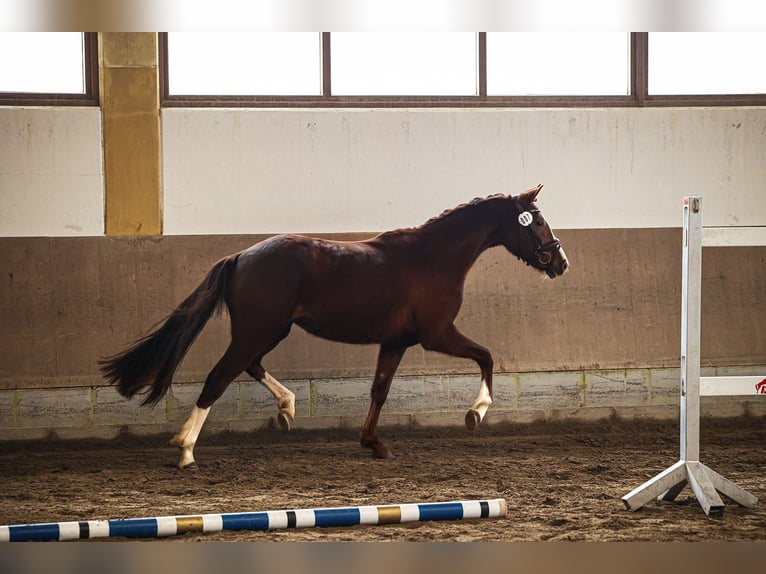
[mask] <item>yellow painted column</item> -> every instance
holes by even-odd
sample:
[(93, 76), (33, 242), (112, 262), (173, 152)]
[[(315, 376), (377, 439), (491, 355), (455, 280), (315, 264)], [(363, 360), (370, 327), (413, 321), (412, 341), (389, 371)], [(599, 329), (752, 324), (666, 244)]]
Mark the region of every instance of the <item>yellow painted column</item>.
[(162, 233), (161, 147), (160, 138), (159, 74), (156, 33), (104, 33), (99, 34), (100, 55), (101, 99), (103, 122), (104, 173), (105, 181), (105, 233), (111, 236), (157, 235)]

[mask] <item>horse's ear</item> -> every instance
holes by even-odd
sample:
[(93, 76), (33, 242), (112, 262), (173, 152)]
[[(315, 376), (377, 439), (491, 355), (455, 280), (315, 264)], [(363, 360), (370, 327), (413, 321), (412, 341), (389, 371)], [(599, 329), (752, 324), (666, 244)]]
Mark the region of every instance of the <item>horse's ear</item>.
[(543, 184), (538, 184), (538, 185), (525, 191), (520, 194), (519, 199), (527, 203), (531, 203), (535, 201), (543, 186)]

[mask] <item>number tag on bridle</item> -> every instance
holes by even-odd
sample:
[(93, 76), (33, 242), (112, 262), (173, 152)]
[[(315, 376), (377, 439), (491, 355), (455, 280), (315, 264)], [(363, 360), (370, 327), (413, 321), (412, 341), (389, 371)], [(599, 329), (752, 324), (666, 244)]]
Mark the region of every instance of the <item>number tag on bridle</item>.
[(518, 221), (521, 226), (527, 227), (532, 224), (533, 220), (533, 215), (529, 211), (525, 211), (520, 213), (518, 217)]

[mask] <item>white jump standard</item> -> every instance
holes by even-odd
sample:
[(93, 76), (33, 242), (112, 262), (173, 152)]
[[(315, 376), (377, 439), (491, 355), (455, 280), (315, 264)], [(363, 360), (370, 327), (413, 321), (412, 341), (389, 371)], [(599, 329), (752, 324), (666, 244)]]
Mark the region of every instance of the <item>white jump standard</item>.
[(624, 496), (622, 500), (629, 510), (637, 510), (653, 499), (673, 501), (688, 483), (707, 515), (722, 516), (724, 504), (718, 493), (722, 493), (742, 506), (751, 508), (758, 502), (756, 497), (700, 462), (699, 434), (700, 422), (700, 396), (764, 394), (766, 377), (700, 377), (701, 282), (702, 246), (738, 246), (766, 244), (766, 227), (732, 228), (733, 232), (727, 235), (727, 228), (711, 228), (707, 234), (703, 234), (700, 197), (685, 197), (683, 211), (683, 245), (682, 280), (680, 394), (680, 458), (678, 462)]

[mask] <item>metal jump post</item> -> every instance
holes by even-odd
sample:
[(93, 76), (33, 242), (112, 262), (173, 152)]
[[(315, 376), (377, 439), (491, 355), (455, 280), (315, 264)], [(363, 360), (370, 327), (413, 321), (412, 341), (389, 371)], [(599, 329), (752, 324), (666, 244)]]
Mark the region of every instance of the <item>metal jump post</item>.
[(742, 506), (751, 508), (758, 502), (756, 497), (700, 462), (699, 430), (700, 426), (700, 396), (721, 396), (766, 394), (766, 377), (700, 377), (701, 288), (702, 246), (766, 246), (766, 227), (702, 227), (701, 196), (684, 197), (683, 210), (683, 244), (682, 279), (680, 393), (680, 460), (670, 467), (624, 496), (622, 500), (629, 510), (637, 510), (653, 499), (673, 501), (688, 483), (707, 516), (722, 516), (724, 504), (718, 493), (722, 493)]

